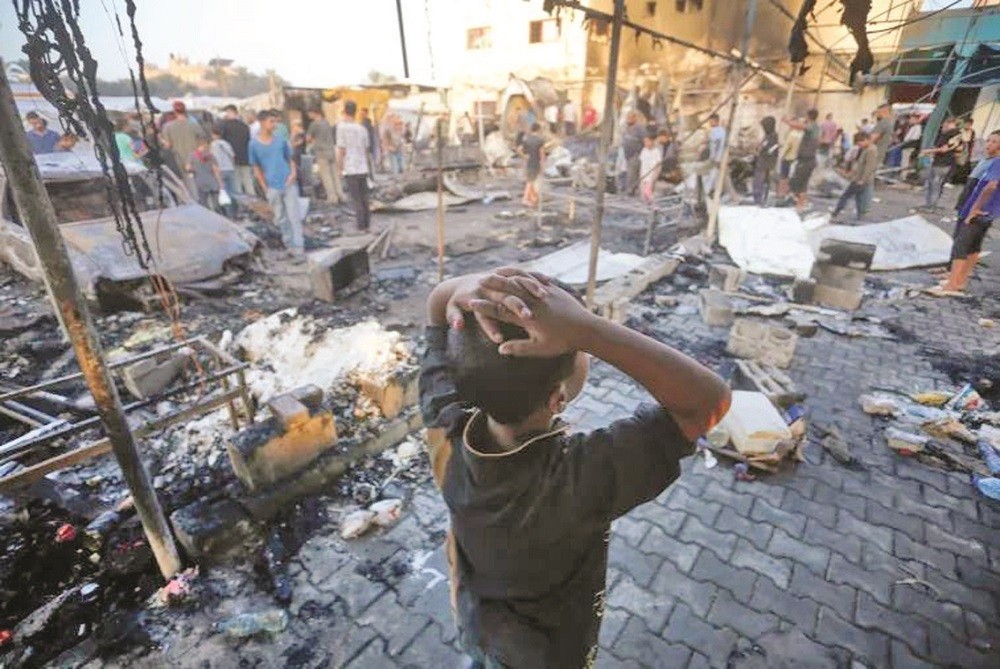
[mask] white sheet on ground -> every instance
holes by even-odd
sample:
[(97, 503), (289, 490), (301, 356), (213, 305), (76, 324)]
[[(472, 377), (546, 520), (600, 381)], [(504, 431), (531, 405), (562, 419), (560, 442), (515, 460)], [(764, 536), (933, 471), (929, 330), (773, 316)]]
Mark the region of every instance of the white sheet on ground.
[(876, 252), (871, 270), (882, 271), (934, 265), (948, 262), (952, 240), (948, 234), (918, 215), (881, 223), (854, 226), (830, 225), (826, 216), (802, 221), (793, 209), (785, 208), (739, 207), (721, 207), (719, 217), (719, 242), (728, 252), (734, 263), (750, 272), (802, 278), (808, 277), (820, 243), (827, 238), (876, 245)]
[[(542, 273), (571, 285), (583, 285), (587, 283), (589, 266), (590, 242), (582, 241), (568, 247), (521, 265), (523, 269)], [(598, 256), (597, 281), (601, 282), (611, 280), (627, 274), (644, 262), (644, 257), (628, 253), (614, 253), (601, 249)]]
[(915, 215), (883, 223), (855, 226), (829, 225), (819, 228), (808, 235), (815, 251), (823, 239), (831, 238), (845, 241), (872, 244), (877, 246), (871, 269), (878, 271), (893, 270), (942, 264), (949, 261), (953, 239), (945, 232), (919, 215)]
[(804, 226), (798, 214), (791, 208), (765, 208), (746, 206), (725, 206), (720, 208), (719, 219), (719, 242), (728, 252), (734, 263), (750, 272), (804, 278), (809, 276), (815, 257)]

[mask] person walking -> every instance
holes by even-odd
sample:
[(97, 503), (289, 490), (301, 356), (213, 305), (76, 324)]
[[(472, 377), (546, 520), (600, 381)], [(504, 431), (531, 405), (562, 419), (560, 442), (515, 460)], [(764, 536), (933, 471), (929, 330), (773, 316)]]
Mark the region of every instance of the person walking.
[(820, 125), (820, 136), (818, 154), (818, 158), (824, 166), (828, 163), (833, 152), (833, 147), (840, 133), (840, 126), (834, 121), (832, 113), (828, 113), (823, 121)]
[(883, 103), (877, 109), (875, 115), (875, 122), (870, 131), (871, 142), (876, 146), (877, 154), (877, 167), (881, 168), (885, 163), (889, 148), (893, 135), (893, 125), (890, 119), (892, 113), (890, 103)]
[(638, 114), (634, 111), (628, 113), (626, 117), (626, 126), (622, 139), (622, 152), (625, 165), (625, 177), (624, 191), (625, 195), (634, 196), (637, 192), (641, 175), (639, 156), (644, 146), (645, 128), (639, 121)]
[(355, 208), (356, 226), (359, 231), (367, 232), (370, 226), (370, 209), (368, 180), (370, 176), (370, 135), (366, 127), (356, 121), (357, 107), (355, 101), (349, 100), (344, 103), (343, 119), (337, 125), (336, 138), (338, 170), (347, 183), (347, 188)]
[(336, 136), (334, 128), (325, 118), (319, 108), (313, 108), (307, 113), (310, 121), (306, 134), (307, 141), (311, 149), (315, 163), (317, 167), (327, 202), (338, 205), (344, 198), (343, 192), (336, 164)]
[(766, 204), (769, 195), (771, 178), (777, 164), (780, 144), (776, 131), (776, 119), (772, 116), (766, 116), (760, 122), (764, 135), (756, 154), (754, 164), (753, 189), (753, 197), (755, 205), (762, 206)]
[(26, 115), (26, 119), (31, 128), (25, 133), (33, 154), (44, 154), (56, 152), (56, 148), (60, 138), (59, 134), (48, 128), (48, 122), (36, 112), (32, 111)]
[(639, 156), (640, 166), (640, 193), (642, 201), (651, 206), (655, 204), (655, 184), (659, 178), (663, 160), (663, 149), (657, 146), (656, 141), (653, 135), (649, 134), (644, 139), (644, 146)]
[(569, 137), (576, 134), (577, 126), (577, 111), (576, 107), (572, 101), (568, 99), (562, 107), (562, 116), (565, 136)]
[(276, 135), (277, 116), (270, 112), (264, 112), (257, 138), (251, 141), (248, 154), (256, 178), (274, 213), (274, 222), (281, 231), (283, 244), (294, 262), (304, 261), (304, 238), (299, 203), (299, 193), (291, 148), (288, 142)]
[(934, 148), (923, 150), (922, 155), (934, 156), (925, 181), (925, 207), (930, 208), (935, 207), (942, 193), (944, 184), (955, 168), (958, 154), (964, 150), (964, 144), (954, 118), (948, 118), (943, 123)]
[[(172, 107), (174, 118), (165, 124), (161, 132), (161, 144), (172, 152), (177, 166), (186, 170), (191, 160), (191, 155), (197, 147), (200, 140), (207, 138), (199, 124), (188, 116), (185, 103), (178, 100), (173, 103)], [(190, 171), (186, 171), (187, 176), (185, 180), (189, 191), (193, 194), (197, 194), (197, 187), (190, 175)]]
[(717, 180), (720, 176), (720, 170), (724, 152), (726, 147), (727, 138), (726, 129), (721, 126), (719, 115), (713, 113), (709, 118), (709, 125), (710, 127), (708, 135), (707, 158), (711, 165), (708, 177), (706, 181), (705, 188), (707, 193), (713, 193)]
[(815, 109), (810, 109), (803, 120), (791, 119), (784, 119), (785, 123), (794, 129), (801, 130), (803, 134), (796, 157), (795, 167), (789, 182), (789, 187), (795, 199), (796, 209), (801, 213), (808, 207), (808, 188), (811, 177), (817, 163), (817, 155), (819, 143), (820, 129), (817, 121), (819, 112)]
[(390, 114), (386, 120), (383, 131), (382, 146), (384, 154), (389, 160), (390, 172), (395, 175), (401, 174), (404, 169), (404, 146), (405, 142), (403, 124), (401, 118), (395, 114)]
[(870, 200), (870, 193), (874, 186), (875, 171), (877, 164), (877, 149), (872, 145), (870, 135), (861, 131), (854, 136), (854, 143), (858, 148), (858, 152), (849, 172), (843, 174), (849, 181), (832, 213), (832, 222), (836, 220), (852, 197), (855, 201), (857, 220), (861, 220), (867, 211)]
[(525, 178), (525, 186), (522, 201), (524, 205), (530, 208), (534, 208), (538, 206), (540, 200), (539, 193), (539, 183), (544, 155), (545, 139), (540, 135), (541, 127), (536, 121), (531, 127), (529, 132), (525, 134), (517, 148), (518, 153), (526, 159)]
[(234, 105), (229, 105), (223, 108), (223, 119), (218, 123), (219, 137), (231, 147), (233, 155), (232, 195), (244, 194), (252, 197), (256, 193), (253, 170), (249, 163), (248, 152), (251, 135), (250, 128), (239, 116), (237, 109)]

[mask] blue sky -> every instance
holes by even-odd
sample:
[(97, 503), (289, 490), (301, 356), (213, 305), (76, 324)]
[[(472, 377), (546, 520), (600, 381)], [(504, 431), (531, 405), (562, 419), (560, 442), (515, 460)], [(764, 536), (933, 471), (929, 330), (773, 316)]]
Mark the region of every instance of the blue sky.
[[(297, 86), (321, 86), (360, 82), (372, 69), (403, 76), (394, 0), (227, 0), (145, 0), (138, 2), (137, 21), (147, 60), (163, 66), (171, 52), (184, 54), (194, 61), (206, 61), (215, 56), (231, 58), (259, 74), (270, 67)], [(449, 63), (461, 56), (462, 27), (455, 19), (454, 3), (476, 0), (402, 0), (412, 78), (430, 81), (432, 73), (428, 34), (432, 36), (436, 77), (447, 82), (450, 72)], [(116, 9), (125, 18), (124, 0), (82, 0), (81, 25), (99, 63), (99, 77), (113, 80), (128, 75), (122, 48), (131, 59), (129, 40), (121, 47), (106, 9)], [(21, 41), (11, 0), (0, 0), (0, 58), (20, 59)], [(926, 0), (926, 9), (947, 5), (951, 0)]]

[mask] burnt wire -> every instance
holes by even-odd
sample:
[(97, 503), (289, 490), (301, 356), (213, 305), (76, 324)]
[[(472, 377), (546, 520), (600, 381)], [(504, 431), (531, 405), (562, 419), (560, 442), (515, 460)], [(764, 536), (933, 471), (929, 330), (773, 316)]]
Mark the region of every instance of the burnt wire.
[[(62, 129), (93, 140), (95, 154), (101, 167), (110, 208), (126, 254), (135, 256), (139, 266), (148, 271), (153, 258), (128, 174), (114, 140), (114, 130), (97, 90), (97, 64), (87, 44), (79, 25), (80, 0), (14, 0), (19, 29), (25, 39), (23, 51), (28, 57), (31, 79), (43, 97), (57, 109)], [(64, 83), (64, 77), (74, 92), (70, 91)]]

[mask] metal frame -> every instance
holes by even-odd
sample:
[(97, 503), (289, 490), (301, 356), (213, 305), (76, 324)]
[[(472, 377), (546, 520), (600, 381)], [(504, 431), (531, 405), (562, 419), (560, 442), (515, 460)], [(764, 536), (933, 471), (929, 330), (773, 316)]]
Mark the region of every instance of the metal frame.
[[(217, 347), (204, 337), (199, 336), (110, 363), (109, 369), (119, 369), (143, 360), (154, 358), (188, 346), (208, 356), (215, 369), (152, 397), (123, 405), (124, 413), (154, 405), (162, 400), (218, 382), (222, 391), (206, 391), (191, 405), (135, 427), (132, 432), (138, 437), (148, 435), (174, 424), (202, 415), (223, 405), (227, 406), (234, 430), (239, 427), (241, 417), (248, 425), (253, 422), (255, 407), (245, 380), (246, 365)], [(56, 439), (69, 437), (102, 424), (96, 415), (74, 422), (54, 418), (25, 406), (15, 400), (33, 396), (50, 400), (59, 396), (49, 391), (58, 385), (83, 378), (83, 373), (75, 373), (13, 391), (0, 393), (0, 410), (9, 415), (21, 412), (13, 417), (27, 424), (36, 423), (32, 431), (0, 446), (0, 466)], [(110, 451), (112, 441), (105, 437), (96, 441), (49, 458), (0, 479), (0, 494), (37, 480), (51, 472), (66, 468)]]

